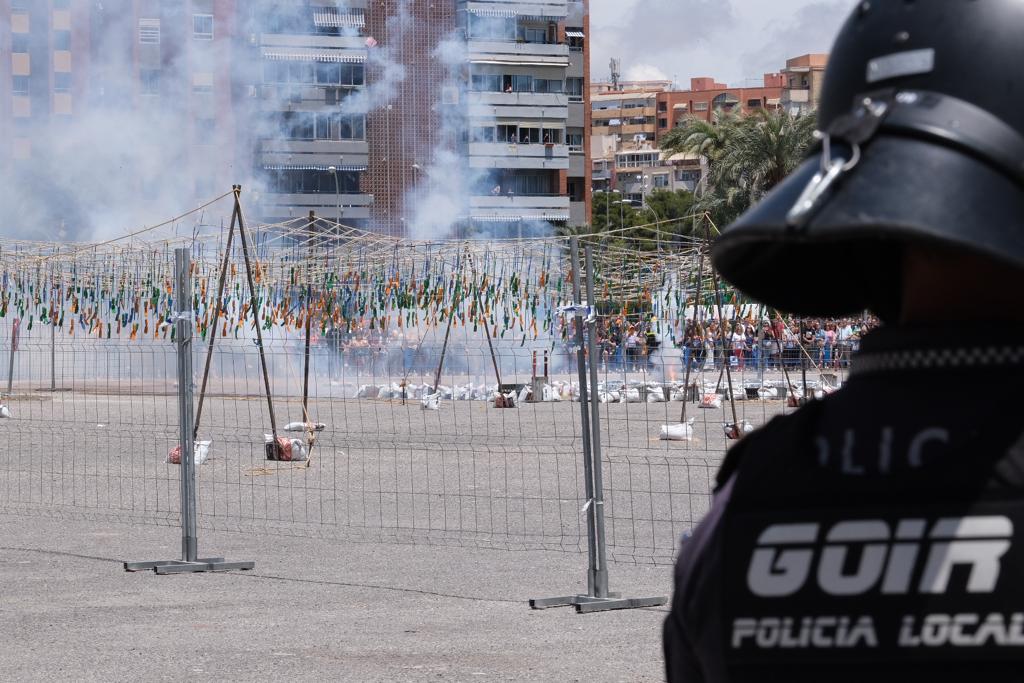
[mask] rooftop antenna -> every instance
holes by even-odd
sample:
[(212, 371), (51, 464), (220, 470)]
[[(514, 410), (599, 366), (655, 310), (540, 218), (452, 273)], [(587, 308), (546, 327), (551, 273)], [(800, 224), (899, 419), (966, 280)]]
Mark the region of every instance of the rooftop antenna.
[(610, 61), (610, 65), (612, 88), (613, 91), (620, 91), (621, 65), (621, 59), (617, 58), (612, 58)]

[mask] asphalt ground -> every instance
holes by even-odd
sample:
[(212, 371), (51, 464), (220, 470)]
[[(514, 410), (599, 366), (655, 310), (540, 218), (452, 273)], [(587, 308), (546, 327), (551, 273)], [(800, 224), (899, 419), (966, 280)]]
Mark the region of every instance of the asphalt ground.
[[(203, 531), (200, 536), (200, 552), (257, 561), (254, 571), (168, 576), (122, 571), (122, 560), (176, 559), (180, 552), (180, 532), (175, 528), (84, 519), (71, 512), (58, 519), (44, 515), (0, 513), (0, 640), (0, 669), (5, 680), (119, 680), (572, 681), (661, 681), (660, 631), (665, 607), (578, 615), (570, 609), (529, 610), (528, 599), (585, 592), (585, 557), (577, 554), (400, 545)], [(618, 564), (611, 567), (611, 587), (629, 596), (667, 595), (671, 584), (669, 568)]]

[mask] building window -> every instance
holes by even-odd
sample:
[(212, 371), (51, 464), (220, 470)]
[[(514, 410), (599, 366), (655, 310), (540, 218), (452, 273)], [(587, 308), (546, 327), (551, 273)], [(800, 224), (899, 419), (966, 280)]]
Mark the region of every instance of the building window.
[(755, 108), (759, 108), (763, 105), (760, 99), (750, 99), (747, 103), (748, 108), (754, 109)]
[(566, 33), (567, 43), (571, 51), (583, 51), (585, 37), (582, 28), (567, 28)]
[(195, 72), (193, 75), (193, 93), (201, 94), (204, 93), (212, 93), (214, 84), (214, 76), (212, 72)]
[(665, 174), (653, 175), (653, 187), (660, 189), (669, 188), (669, 175)]
[(140, 94), (150, 96), (155, 95), (159, 95), (160, 89), (160, 70), (154, 69), (140, 69)]
[(481, 75), (473, 75), (471, 79), (471, 87), (474, 92), (501, 92), (501, 76), (496, 74), (483, 74)]
[(72, 82), (72, 78), (70, 73), (58, 72), (54, 74), (54, 92), (68, 92), (71, 90)]
[(66, 30), (60, 30), (58, 31), (54, 31), (53, 36), (53, 50), (58, 51), (69, 51), (71, 48), (71, 32)]
[(565, 85), (565, 91), (569, 96), (570, 101), (577, 102), (582, 102), (583, 94), (584, 78), (566, 78)]
[(29, 34), (14, 33), (16, 34), (12, 34), (12, 53), (28, 53), (30, 46)]
[(659, 118), (658, 120), (658, 124), (659, 128), (667, 128), (668, 126), (668, 119), (666, 118)]
[(138, 31), (140, 44), (160, 44), (161, 33), (160, 24), (160, 19), (148, 18), (139, 19)]
[(348, 171), (331, 172), (324, 170), (283, 170), (268, 172), (268, 190), (275, 193), (296, 194), (328, 193), (332, 195), (337, 194), (359, 194), (359, 173)]
[(563, 85), (563, 81), (552, 79), (534, 79), (534, 92), (539, 93), (562, 93), (564, 88)]
[(28, 76), (13, 76), (13, 87), (12, 91), (14, 95), (28, 95), (30, 91), (30, 80)]
[(200, 40), (212, 40), (214, 28), (214, 17), (210, 14), (193, 14), (193, 38)]
[(658, 102), (658, 111), (663, 113), (668, 111), (668, 107), (667, 105), (668, 103), (664, 101), (660, 101), (662, 102)]
[(566, 138), (566, 143), (568, 146), (570, 152), (579, 152), (583, 151), (583, 147), (584, 135), (581, 133), (567, 133)]
[(54, 31), (53, 36), (53, 49), (56, 51), (69, 51), (71, 48), (71, 35), (70, 31)]
[(704, 101), (705, 102), (695, 102), (693, 109), (695, 111), (699, 111), (703, 112), (708, 110), (709, 106), (708, 102)]

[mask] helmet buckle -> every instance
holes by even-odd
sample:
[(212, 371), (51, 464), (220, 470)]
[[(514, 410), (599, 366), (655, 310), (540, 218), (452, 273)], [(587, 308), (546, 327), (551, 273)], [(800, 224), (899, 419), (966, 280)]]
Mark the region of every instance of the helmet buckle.
[(851, 158), (847, 160), (841, 156), (832, 157), (831, 136), (826, 133), (820, 133), (823, 150), (820, 169), (811, 179), (787, 215), (787, 224), (793, 228), (801, 228), (805, 226), (820, 204), (822, 200), (835, 184), (845, 173), (853, 169), (859, 163), (861, 154), (860, 146), (854, 142), (851, 146), (852, 150)]

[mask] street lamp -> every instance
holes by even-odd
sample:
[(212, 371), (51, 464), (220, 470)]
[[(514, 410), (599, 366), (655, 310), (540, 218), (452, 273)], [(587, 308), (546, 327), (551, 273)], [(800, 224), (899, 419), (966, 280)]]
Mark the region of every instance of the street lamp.
[(333, 174), (336, 187), (336, 223), (340, 228), (340, 216), (341, 212), (340, 207), (340, 186), (337, 171), (339, 170), (334, 166), (330, 166), (327, 170)]

